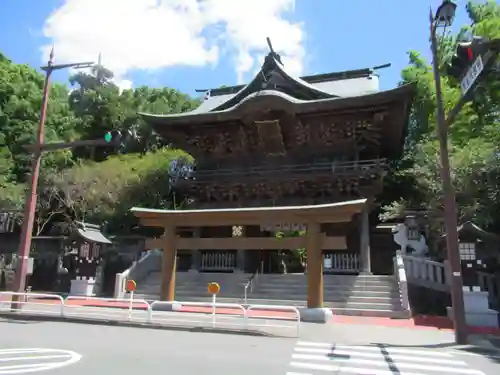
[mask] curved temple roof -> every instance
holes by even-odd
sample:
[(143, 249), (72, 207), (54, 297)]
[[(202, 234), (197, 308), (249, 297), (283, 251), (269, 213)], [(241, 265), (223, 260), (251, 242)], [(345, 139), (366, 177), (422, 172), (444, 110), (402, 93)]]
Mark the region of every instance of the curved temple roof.
[(113, 243), (102, 234), (98, 225), (80, 222), (75, 222), (77, 228), (77, 232), (81, 237), (90, 242), (105, 244), (110, 244)]
[(163, 137), (170, 138), (173, 132), (184, 132), (195, 126), (206, 124), (215, 124), (223, 122), (239, 122), (248, 113), (259, 109), (283, 111), (297, 115), (340, 111), (354, 113), (370, 108), (384, 110), (391, 108), (390, 117), (384, 130), (385, 143), (389, 154), (396, 156), (400, 154), (406, 131), (406, 126), (415, 89), (414, 85), (403, 85), (391, 90), (379, 91), (378, 84), (378, 76), (373, 72), (379, 68), (357, 70), (310, 76), (300, 78), (294, 77), (286, 71), (278, 55), (272, 50), (266, 57), (258, 74), (246, 85), (207, 90), (207, 97), (199, 107), (189, 112), (163, 115), (157, 114), (140, 113), (144, 120), (152, 126)]
[[(163, 115), (159, 114), (140, 113), (144, 120), (153, 124), (163, 124), (184, 122), (180, 118), (192, 123), (193, 120), (206, 121), (205, 114), (220, 114), (237, 109), (242, 103), (258, 96), (280, 97), (290, 103), (298, 105), (321, 101), (331, 101), (337, 99), (360, 97), (378, 92), (378, 77), (373, 73), (373, 69), (366, 69), (344, 72), (310, 76), (298, 78), (288, 73), (275, 52), (271, 52), (267, 55), (259, 72), (247, 85), (221, 88), (207, 91), (207, 97), (199, 107), (189, 112)], [(362, 88), (356, 80), (363, 79)], [(219, 115), (216, 120), (222, 120)], [(379, 94), (384, 96), (384, 91)]]

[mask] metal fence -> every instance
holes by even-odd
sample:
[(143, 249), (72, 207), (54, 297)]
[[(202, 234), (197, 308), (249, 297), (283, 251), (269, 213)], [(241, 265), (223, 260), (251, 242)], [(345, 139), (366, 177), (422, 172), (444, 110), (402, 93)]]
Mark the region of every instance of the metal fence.
[(55, 316), (65, 319), (78, 318), (93, 321), (108, 321), (141, 323), (153, 326), (173, 327), (225, 329), (244, 331), (262, 331), (273, 334), (298, 337), (300, 332), (300, 312), (296, 306), (250, 305), (244, 306), (239, 304), (212, 302), (158, 301), (149, 302), (141, 299), (123, 298), (102, 298), (71, 296), (64, 298), (58, 295), (50, 294), (28, 293), (0, 292), (0, 313), (7, 314), (49, 316)]

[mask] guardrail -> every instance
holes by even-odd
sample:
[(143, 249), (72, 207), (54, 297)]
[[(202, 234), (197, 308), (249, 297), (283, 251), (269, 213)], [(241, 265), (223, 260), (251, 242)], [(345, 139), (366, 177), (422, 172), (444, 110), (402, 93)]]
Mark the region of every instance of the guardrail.
[[(158, 323), (189, 323), (191, 324), (196, 323), (207, 324), (214, 328), (246, 328), (246, 310), (241, 304), (227, 303), (197, 302), (157, 301), (153, 301), (150, 306), (148, 321), (153, 324)], [(167, 311), (161, 309), (161, 307), (166, 307)]]
[[(63, 315), (65, 306), (63, 298), (57, 294), (29, 293), (21, 293), (6, 291), (8, 292), (0, 292), (0, 312), (10, 312), (14, 313), (19, 312), (41, 315)], [(12, 301), (12, 297), (18, 297), (15, 305)], [(36, 300), (36, 305), (35, 307), (32, 300)]]
[(80, 296), (68, 296), (64, 301), (64, 316), (69, 317), (79, 317), (115, 320), (140, 321), (147, 322), (147, 313), (151, 307), (149, 303), (145, 300), (140, 299), (120, 298), (100, 298)]
[(394, 274), (398, 283), (400, 298), (401, 305), (403, 309), (410, 312), (411, 308), (409, 300), (408, 284), (403, 256), (402, 250), (398, 250), (395, 257), (393, 258)]
[(258, 279), (259, 272), (263, 265), (262, 261), (258, 268), (254, 271), (247, 282), (244, 286), (244, 303), (247, 304), (248, 296), (248, 289), (250, 289), (250, 293), (252, 293), (254, 288), (254, 285), (257, 283)]
[[(282, 324), (278, 324), (275, 322), (291, 322), (296, 328), (296, 334), (298, 338), (300, 334), (300, 312), (297, 307), (293, 306), (273, 305), (249, 305), (246, 310), (247, 327), (262, 327), (285, 328), (290, 328), (290, 325)], [(271, 316), (256, 314), (254, 317), (252, 313), (258, 311), (274, 311), (291, 312), (296, 315), (291, 317), (287, 316), (281, 317), (275, 315)], [(265, 323), (261, 323), (263, 319)]]
[[(171, 326), (195, 328), (199, 326), (224, 329), (252, 330), (258, 328), (292, 329), (298, 337), (300, 330), (300, 312), (295, 306), (251, 305), (245, 308), (242, 304), (211, 302), (155, 301), (150, 303), (144, 299), (110, 298), (102, 298), (79, 296), (70, 296), (65, 299), (58, 295), (52, 294), (0, 292), (0, 313), (57, 316), (63, 318), (82, 318), (95, 321), (133, 322), (161, 326)], [(11, 301), (14, 296), (20, 298), (16, 305)]]

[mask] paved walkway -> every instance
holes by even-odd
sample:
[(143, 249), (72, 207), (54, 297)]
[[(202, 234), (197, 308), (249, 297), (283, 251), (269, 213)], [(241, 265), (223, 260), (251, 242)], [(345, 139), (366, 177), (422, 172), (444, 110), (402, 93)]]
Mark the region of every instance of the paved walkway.
[[(392, 327), (433, 330), (450, 331), (454, 328), (452, 322), (448, 317), (432, 316), (417, 316), (410, 319), (397, 319), (378, 317), (346, 316), (339, 315), (334, 315), (332, 319), (332, 323), (339, 324), (347, 324), (370, 325)], [(80, 306), (128, 309), (130, 303), (109, 299), (71, 299), (64, 302), (71, 306)], [(249, 317), (280, 319), (295, 319), (296, 315), (292, 312), (280, 311), (272, 310), (272, 306), (269, 310), (253, 310), (249, 312)], [(176, 312), (194, 313), (211, 314), (213, 311), (212, 307), (194, 306), (181, 306)], [(469, 327), (470, 333), (500, 336), (500, 328), (478, 327)], [(244, 313), (240, 309), (234, 308), (224, 308), (216, 307), (216, 314), (227, 315), (241, 315)], [(57, 304), (60, 302), (56, 299), (30, 299), (30, 303)], [(149, 306), (143, 302), (134, 302), (133, 305), (134, 310), (146, 310)], [(0, 301), (6, 301), (6, 296), (0, 296)]]

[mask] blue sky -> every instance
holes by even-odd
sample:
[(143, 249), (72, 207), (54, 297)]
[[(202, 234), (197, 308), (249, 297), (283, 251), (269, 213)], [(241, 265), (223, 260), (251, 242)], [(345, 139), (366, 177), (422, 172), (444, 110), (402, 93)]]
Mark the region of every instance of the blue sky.
[[(370, 67), (392, 62), (392, 67), (380, 72), (382, 90), (397, 86), (401, 70), (407, 63), (407, 50), (418, 50), (428, 57), (429, 53), (428, 19), (430, 6), (436, 9), (441, 0), (349, 0), (252, 0), (170, 0), (160, 9), (157, 0), (134, 0), (136, 5), (129, 7), (129, 0), (2, 0), (0, 16), (0, 51), (16, 62), (39, 66), (45, 58), (48, 46), (55, 44), (56, 61), (60, 63), (96, 59), (98, 52), (102, 52), (104, 65), (109, 65), (118, 72), (118, 79), (126, 85), (170, 86), (193, 95), (195, 89), (230, 85), (250, 79), (266, 51), (265, 36), (269, 34), (276, 50), (284, 55), (283, 63), (303, 75)], [(458, 1), (459, 7), (455, 24), (457, 28), (468, 22), (464, 1)], [(68, 72), (57, 74), (56, 79), (62, 81), (67, 79)], [(191, 6), (180, 9), (179, 2)], [(206, 8), (195, 10), (202, 2)]]

